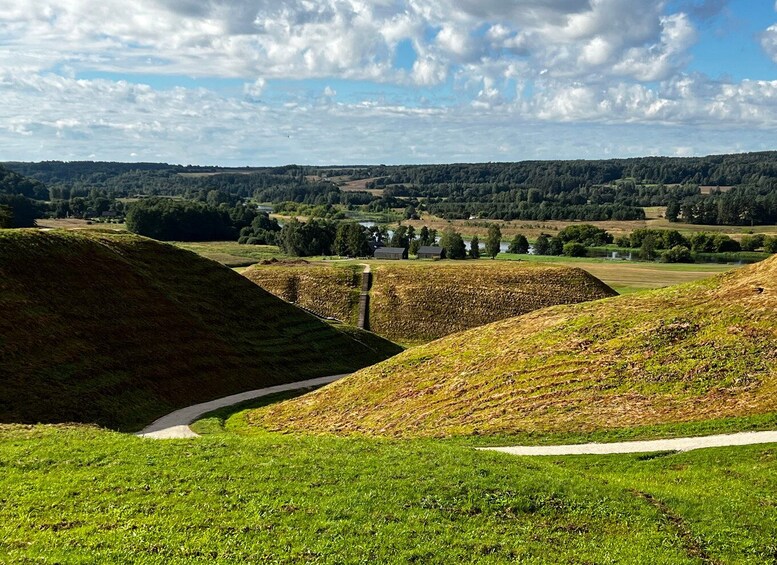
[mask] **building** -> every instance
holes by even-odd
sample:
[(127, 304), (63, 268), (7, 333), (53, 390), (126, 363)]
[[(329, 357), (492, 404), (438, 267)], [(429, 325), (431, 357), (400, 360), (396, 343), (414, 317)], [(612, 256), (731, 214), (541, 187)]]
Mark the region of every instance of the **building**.
[(407, 251), (405, 248), (393, 247), (380, 247), (375, 250), (374, 254), (374, 258), (379, 259), (391, 259), (396, 260), (407, 259)]
[(445, 259), (445, 252), (444, 248), (440, 247), (432, 246), (421, 246), (418, 251), (417, 257), (420, 259)]

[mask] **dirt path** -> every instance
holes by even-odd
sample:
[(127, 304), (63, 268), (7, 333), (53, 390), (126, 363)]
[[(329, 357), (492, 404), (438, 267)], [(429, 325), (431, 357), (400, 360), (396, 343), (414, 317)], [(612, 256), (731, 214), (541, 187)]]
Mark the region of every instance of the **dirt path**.
[(281, 392), (321, 386), (347, 376), (346, 374), (322, 377), (263, 388), (232, 395), (203, 403), (198, 404), (180, 409), (158, 419), (137, 434), (140, 437), (155, 439), (172, 439), (200, 437), (191, 430), (188, 425), (204, 414), (217, 409), (234, 405), (246, 401)]
[(531, 456), (547, 456), (593, 454), (610, 454), (673, 451), (688, 451), (702, 448), (736, 446), (769, 443), (777, 443), (777, 431), (763, 431), (761, 432), (745, 432), (741, 433), (657, 440), (610, 443), (597, 443), (543, 446), (520, 446), (485, 448), (479, 449), (503, 452), (514, 455)]

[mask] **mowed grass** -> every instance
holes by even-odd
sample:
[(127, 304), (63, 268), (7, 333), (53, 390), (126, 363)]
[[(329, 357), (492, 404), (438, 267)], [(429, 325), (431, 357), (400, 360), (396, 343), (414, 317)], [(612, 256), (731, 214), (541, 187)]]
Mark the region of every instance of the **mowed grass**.
[(387, 440), (281, 435), (247, 430), (240, 412), (208, 436), (194, 440), (151, 441), (85, 426), (0, 426), (0, 561), (12, 563), (515, 563), (768, 563), (777, 558), (777, 447), (767, 446), (709, 450), (680, 454), (550, 458), (520, 458), (434, 440)]
[(445, 337), (365, 369), (306, 396), (251, 412), (250, 421), (265, 429), (400, 437), (520, 434), (555, 434), (749, 417), (777, 412), (777, 330), (774, 314), (777, 303), (777, 257), (711, 278), (673, 287), (585, 303), (548, 308)]
[[(613, 296), (613, 290), (582, 269), (552, 265), (498, 261), (370, 261), (372, 280), (370, 295), (369, 328), (377, 334), (402, 344), (423, 343), (450, 334), (552, 305), (574, 303)], [(282, 265), (257, 266), (245, 271), (244, 275), (269, 292), (323, 315), (354, 323), (357, 317), (363, 264), (351, 261), (291, 266)]]
[(397, 345), (357, 330), (342, 331), (274, 297), (227, 268), (189, 252), (156, 241), (132, 235), (68, 231), (2, 230), (0, 237), (0, 423), (73, 422), (93, 423), (132, 431), (177, 408), (247, 390), (320, 376), (345, 373), (374, 363), (402, 350)]

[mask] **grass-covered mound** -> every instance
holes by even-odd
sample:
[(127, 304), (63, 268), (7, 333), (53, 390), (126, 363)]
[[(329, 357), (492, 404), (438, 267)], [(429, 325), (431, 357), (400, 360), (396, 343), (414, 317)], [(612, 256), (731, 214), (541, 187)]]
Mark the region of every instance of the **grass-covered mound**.
[(276, 298), (225, 267), (169, 245), (130, 235), (9, 230), (0, 232), (0, 422), (91, 422), (122, 429), (135, 429), (173, 409), (244, 390), (319, 376), (353, 371), (399, 352), (399, 347), (374, 336), (358, 339)]
[[(392, 263), (372, 262), (371, 267), (373, 280), (370, 295), (369, 329), (382, 336), (403, 343), (422, 343), (453, 333), (522, 314), (552, 305), (574, 303), (613, 296), (616, 292), (582, 269), (517, 262), (495, 262), (482, 260), (465, 262), (415, 262)], [(347, 266), (259, 266), (251, 268), (244, 274), (265, 289), (283, 298), (323, 315), (354, 323), (358, 314), (358, 304), (363, 266), (351, 264)]]
[(306, 263), (291, 264), (281, 262), (267, 265), (254, 265), (242, 274), (269, 292), (283, 299), (308, 309), (324, 317), (332, 318), (355, 325), (358, 319), (358, 307), (364, 267), (360, 265), (334, 266), (311, 265)]
[(777, 257), (705, 280), (664, 289), (585, 304), (554, 307), (454, 335), (409, 351), (306, 396), (252, 413), (252, 422), (271, 429), (406, 436), (439, 436), (461, 434), (543, 433), (618, 428), (759, 414), (777, 411)]

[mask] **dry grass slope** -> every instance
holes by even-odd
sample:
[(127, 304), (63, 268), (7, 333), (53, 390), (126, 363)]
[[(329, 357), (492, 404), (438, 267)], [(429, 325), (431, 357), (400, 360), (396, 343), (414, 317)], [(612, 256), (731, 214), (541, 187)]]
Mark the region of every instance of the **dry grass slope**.
[[(615, 292), (602, 282), (581, 269), (519, 262), (411, 262), (400, 264), (372, 263), (373, 281), (370, 306), (370, 328), (377, 334), (402, 343), (423, 343), (449, 334), (525, 313), (551, 305), (581, 302), (613, 296)], [(280, 297), (323, 315), (354, 323), (357, 316), (362, 267), (358, 265), (342, 266), (265, 266), (251, 268), (244, 274), (263, 288)]]
[(335, 318), (346, 323), (357, 324), (358, 308), (363, 266), (355, 265), (331, 267), (325, 266), (280, 264), (256, 265), (245, 271), (243, 275), (269, 292), (289, 302), (297, 304), (322, 316)]
[(0, 232), (0, 422), (22, 423), (80, 421), (123, 429), (134, 429), (175, 408), (245, 390), (318, 376), (348, 372), (382, 360), (400, 350), (395, 345), (375, 337), (359, 340), (272, 296), (224, 266), (172, 246), (127, 234), (112, 234), (7, 230)]
[(777, 411), (777, 257), (705, 280), (664, 289), (585, 304), (553, 307), (457, 334), (414, 349), (309, 395), (252, 413), (252, 423), (272, 429), (399, 436), (436, 436), (504, 433), (585, 431), (752, 415)]

